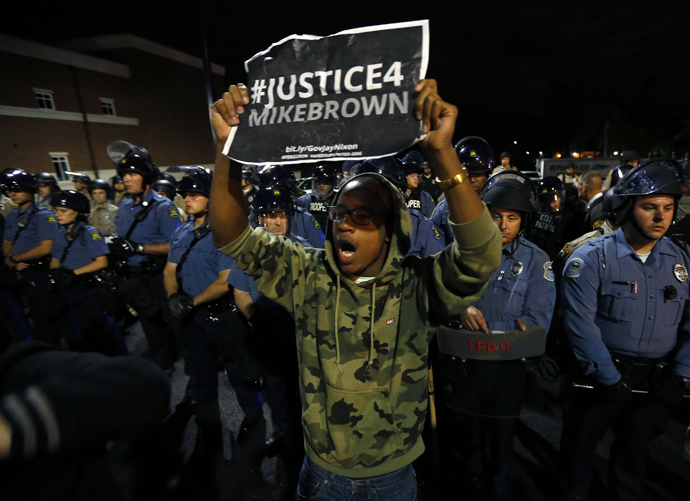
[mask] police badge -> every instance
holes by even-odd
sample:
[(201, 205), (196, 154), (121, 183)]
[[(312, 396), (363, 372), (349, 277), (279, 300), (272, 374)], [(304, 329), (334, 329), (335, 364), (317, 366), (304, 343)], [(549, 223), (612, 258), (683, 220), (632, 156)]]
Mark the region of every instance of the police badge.
[(674, 265), (674, 274), (677, 280), (682, 283), (686, 282), (688, 278), (688, 272), (685, 266), (681, 264), (678, 264)]
[(511, 272), (511, 276), (515, 277), (519, 275), (523, 270), (523, 265), (519, 260), (511, 265), (510, 272)]

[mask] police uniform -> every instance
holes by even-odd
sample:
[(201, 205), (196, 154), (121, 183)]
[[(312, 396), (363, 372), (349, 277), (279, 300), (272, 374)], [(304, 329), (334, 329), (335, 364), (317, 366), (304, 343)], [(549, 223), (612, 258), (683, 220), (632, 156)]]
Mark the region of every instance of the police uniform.
[(323, 199), (319, 196), (314, 194), (306, 194), (296, 200), (296, 204), (310, 213), (316, 220), (321, 228), (326, 228), (328, 219), (328, 209), (332, 204), (335, 196), (335, 192), (332, 192), (327, 198)]
[(454, 237), (448, 221), (449, 211), (446, 199), (440, 201), (434, 210), (430, 219), (435, 226), (437, 228), (441, 231), (444, 239), (445, 245), (449, 245), (454, 239)]
[[(462, 469), (469, 477), (486, 476), (486, 482), (493, 499), (504, 499), (510, 489), (513, 460), (513, 441), (515, 425), (520, 412), (527, 376), (525, 360), (488, 361), (466, 360), (468, 376), (461, 386), (454, 386), (451, 406), (462, 411), (454, 414), (454, 453), (462, 465)], [(556, 290), (553, 273), (548, 255), (532, 243), (521, 237), (517, 237), (502, 250), (500, 267), (492, 276), (484, 292), (475, 306), (483, 315), (491, 332), (519, 329), (518, 319), (523, 320), (525, 327), (541, 327), (548, 331), (553, 315), (556, 296)], [(500, 334), (495, 334), (496, 343), (500, 342)]]
[(410, 195), (404, 194), (406, 204), (409, 209), (415, 209), (420, 211), (425, 217), (430, 218), (436, 206), (430, 194), (418, 187), (411, 191)]
[[(658, 239), (645, 262), (639, 257), (620, 229), (589, 242), (578, 249), (567, 262), (562, 280), (563, 321), (576, 363), (565, 383), (562, 401), (564, 425), (561, 440), (560, 469), (563, 499), (586, 499), (594, 450), (608, 428), (612, 427), (616, 437), (611, 449), (609, 485), (615, 499), (642, 499), (644, 491), (644, 473), (649, 441), (662, 433), (670, 412), (670, 406), (659, 401), (653, 390), (659, 378), (672, 376), (690, 377), (690, 326), (680, 319), (690, 313), (687, 254), (667, 238)], [(620, 384), (622, 378), (634, 387), (651, 389), (649, 395), (634, 395), (629, 401), (607, 398), (603, 391)], [(595, 391), (573, 388), (572, 382), (582, 382), (595, 386)], [(670, 364), (664, 370), (662, 360)]]
[[(325, 226), (321, 226), (316, 219), (307, 211), (301, 207), (296, 205), (297, 201), (294, 201), (295, 205), (294, 209), (294, 213), (289, 216), (289, 225), (291, 232), (307, 241), (309, 245), (314, 248), (323, 248), (325, 239)], [(254, 215), (250, 214), (249, 219), (251, 227), (257, 227), (258, 223)]]
[(94, 226), (105, 237), (117, 235), (117, 228), (115, 223), (118, 207), (106, 201), (105, 203), (99, 204), (94, 204), (88, 219), (90, 225)]
[[(163, 368), (170, 368), (176, 358), (167, 326), (168, 312), (162, 272), (166, 256), (153, 256), (134, 253), (126, 258), (126, 268), (118, 270), (118, 296), (122, 304), (130, 305), (137, 313), (149, 346), (150, 355), (153, 361)], [(138, 203), (133, 197), (124, 198), (119, 207), (115, 220), (118, 236), (139, 244), (151, 244), (171, 242), (173, 233), (180, 223), (180, 217), (176, 207), (170, 200), (149, 188)], [(143, 210), (150, 210), (144, 219), (135, 225), (135, 216)], [(148, 209), (149, 204), (154, 204), (153, 209)]]
[[(262, 415), (262, 403), (254, 389), (248, 383), (259, 381), (260, 375), (258, 363), (246, 347), (247, 330), (235, 306), (231, 290), (219, 298), (199, 305), (183, 318), (175, 320), (180, 324), (185, 351), (193, 369), (192, 398), (198, 410), (197, 421), (208, 429), (220, 425), (220, 414), (218, 408), (218, 388), (217, 359), (222, 356), (227, 375), (247, 420), (256, 423)], [(179, 227), (173, 235), (167, 261), (176, 264), (176, 278), (179, 291), (193, 298), (200, 294), (219, 278), (219, 273), (234, 267), (234, 260), (221, 253), (214, 245), (212, 235), (207, 224), (203, 224), (194, 230), (195, 221), (191, 219)]]
[[(55, 343), (59, 341), (59, 334), (55, 325), (47, 316), (59, 311), (59, 306), (55, 302), (56, 292), (48, 274), (50, 254), (41, 258), (28, 262), (29, 267), (24, 270), (18, 272), (20, 290), (28, 305), (36, 338), (45, 341)], [(54, 241), (59, 235), (58, 224), (53, 211), (40, 206), (32, 201), (22, 213), (18, 207), (9, 212), (5, 222), (4, 240), (12, 244), (12, 251), (14, 255), (23, 253), (36, 247), (46, 240)]]
[(99, 272), (85, 273), (77, 276), (61, 275), (60, 270), (75, 270), (91, 264), (96, 258), (109, 254), (109, 250), (104, 238), (96, 228), (78, 220), (68, 232), (64, 227), (60, 227), (60, 236), (53, 241), (52, 257), (60, 262), (60, 269), (53, 269), (51, 273), (57, 283), (61, 295), (67, 308), (55, 320), (59, 326), (70, 348), (75, 351), (92, 351), (112, 356), (128, 354), (128, 350), (119, 329), (111, 316), (106, 315), (105, 306), (110, 297), (107, 293), (109, 282), (105, 275)]

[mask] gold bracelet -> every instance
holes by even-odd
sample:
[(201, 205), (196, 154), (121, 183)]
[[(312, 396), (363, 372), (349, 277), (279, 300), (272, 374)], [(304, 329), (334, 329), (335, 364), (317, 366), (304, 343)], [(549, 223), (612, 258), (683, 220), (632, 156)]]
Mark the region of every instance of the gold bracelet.
[(437, 186), (444, 191), (462, 183), (467, 177), (467, 170), (463, 167), (461, 173), (453, 177), (443, 181), (437, 183)]

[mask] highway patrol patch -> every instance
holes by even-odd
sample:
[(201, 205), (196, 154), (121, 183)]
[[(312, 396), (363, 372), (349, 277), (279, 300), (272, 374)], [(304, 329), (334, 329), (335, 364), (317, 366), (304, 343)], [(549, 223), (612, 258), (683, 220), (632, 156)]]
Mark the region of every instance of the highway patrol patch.
[(580, 272), (584, 265), (584, 262), (579, 258), (574, 258), (569, 262), (565, 272), (566, 277), (572, 278), (576, 278), (580, 276)]
[(96, 231), (92, 231), (91, 233), (91, 237), (93, 241), (98, 241), (102, 239), (101, 235)]
[(681, 264), (678, 264), (674, 265), (674, 274), (677, 280), (682, 283), (686, 282), (688, 278), (688, 272), (685, 266)]
[(48, 215), (47, 218), (48, 222), (51, 223), (57, 223), (57, 222), (56, 218), (52, 215)]
[(441, 235), (437, 228), (435, 224), (432, 224), (432, 228), (434, 233), (434, 237), (435, 239), (440, 241), (441, 239)]
[(544, 263), (543, 268), (544, 266), (544, 278), (548, 281), (554, 281), (554, 274), (551, 261), (547, 261), (549, 262)]
[(515, 277), (519, 275), (523, 270), (523, 265), (519, 260), (511, 265), (510, 270), (511, 276)]
[(173, 218), (179, 218), (179, 214), (176, 209), (177, 208), (170, 207), (169, 210), (170, 216)]

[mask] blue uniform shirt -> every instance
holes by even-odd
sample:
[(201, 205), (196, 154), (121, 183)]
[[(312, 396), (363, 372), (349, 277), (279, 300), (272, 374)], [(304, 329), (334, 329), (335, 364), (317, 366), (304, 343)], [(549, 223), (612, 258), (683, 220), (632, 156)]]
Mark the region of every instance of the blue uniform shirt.
[(72, 233), (77, 235), (66, 254), (63, 261), (62, 256), (69, 243), (67, 239), (68, 232), (64, 227), (60, 227), (59, 233), (59, 237), (53, 241), (52, 252), (52, 257), (59, 261), (62, 268), (72, 270), (80, 268), (91, 263), (98, 257), (109, 254), (109, 250), (104, 238), (96, 228), (81, 221), (75, 223), (72, 229)]
[(449, 245), (454, 239), (454, 235), (448, 222), (449, 213), (449, 209), (447, 204), (447, 200), (444, 199), (437, 205), (432, 214), (431, 220), (435, 227), (441, 230), (445, 241), (445, 245)]
[(444, 240), (436, 226), (420, 212), (414, 209), (408, 209), (410, 213), (413, 225), (411, 246), (407, 254), (408, 256), (413, 255), (423, 258), (437, 253), (443, 250), (446, 246)]
[(563, 318), (567, 336), (576, 357), (585, 375), (590, 375), (599, 383), (609, 385), (617, 383), (621, 377), (612, 360), (611, 353), (642, 358), (663, 358), (674, 350), (674, 374), (690, 378), (690, 315), (688, 297), (688, 257), (676, 244), (664, 237), (658, 241), (645, 262), (641, 260), (627, 240), (621, 228), (615, 232), (595, 239), (577, 249), (566, 264), (563, 274), (562, 285)]
[[(222, 253), (214, 246), (211, 232), (209, 231), (192, 247), (181, 268), (181, 289), (192, 298), (202, 292), (219, 277), (220, 272), (233, 268), (234, 260)], [(167, 261), (178, 265), (182, 256), (187, 250), (194, 239), (194, 220), (189, 220), (180, 226), (173, 235)]]
[(425, 217), (430, 218), (436, 206), (429, 193), (419, 188), (412, 190), (411, 195), (404, 194), (404, 196), (408, 209), (415, 209), (420, 211)]
[[(20, 254), (36, 247), (46, 240), (55, 240), (59, 235), (58, 223), (54, 213), (50, 210), (40, 206), (32, 202), (22, 214), (17, 207), (8, 213), (6, 220), (3, 239), (13, 244), (13, 254)], [(19, 223), (26, 223), (25, 228), (19, 232)], [(18, 232), (18, 238), (14, 240)]]
[[(156, 205), (143, 221), (139, 222), (129, 239), (133, 242), (143, 244), (153, 244), (170, 242), (175, 229), (180, 225), (181, 221), (178, 210), (173, 202), (150, 189), (143, 197), (143, 201), (150, 203), (156, 201)], [(125, 197), (119, 206), (115, 220), (118, 236), (125, 237), (135, 220), (135, 215), (144, 208), (141, 202), (135, 204), (134, 197)], [(128, 259), (128, 265), (137, 267), (147, 257), (142, 255), (134, 255)]]
[(519, 237), (516, 245), (510, 244), (502, 250), (500, 267), (492, 276), (483, 294), (475, 306), (481, 311), (491, 330), (511, 330), (519, 327), (516, 321), (520, 317), (528, 327), (542, 326), (547, 332), (550, 326), (556, 299), (556, 290), (551, 263), (547, 254), (532, 243), (523, 238)]

